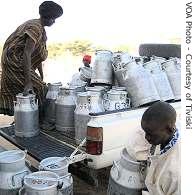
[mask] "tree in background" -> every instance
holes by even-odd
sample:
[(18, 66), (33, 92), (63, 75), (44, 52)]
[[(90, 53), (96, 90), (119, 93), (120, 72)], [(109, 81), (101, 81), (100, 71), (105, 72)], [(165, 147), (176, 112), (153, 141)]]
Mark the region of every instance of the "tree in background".
[(76, 40), (76, 41), (68, 43), (66, 47), (66, 49), (70, 51), (72, 54), (77, 56), (86, 54), (87, 53), (92, 53), (93, 51), (93, 47), (91, 42), (86, 40)]
[(72, 52), (71, 53), (75, 56), (82, 56), (87, 53), (92, 54), (94, 50), (91, 42), (90, 41), (82, 40), (74, 40), (76, 41), (65, 43), (57, 43), (49, 44), (48, 47), (48, 54), (49, 52), (48, 58), (56, 58), (60, 56), (65, 55), (66, 51)]

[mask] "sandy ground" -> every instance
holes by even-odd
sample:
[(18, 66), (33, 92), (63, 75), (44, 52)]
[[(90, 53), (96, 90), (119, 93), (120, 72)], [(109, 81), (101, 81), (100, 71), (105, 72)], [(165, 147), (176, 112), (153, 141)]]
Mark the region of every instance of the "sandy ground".
[[(73, 175), (72, 174), (74, 183), (73, 182), (74, 188), (74, 195), (106, 195), (106, 188), (102, 189), (101, 191), (97, 192), (96, 188), (88, 184), (83, 180)], [(13, 145), (11, 144), (6, 140), (0, 136), (0, 153), (2, 149), (1, 147), (2, 147), (8, 150), (11, 149), (18, 149)], [(4, 115), (0, 115), (0, 127), (6, 126), (13, 122), (13, 117), (5, 116)], [(34, 167), (36, 167), (38, 166), (38, 162), (29, 156), (27, 156), (27, 158), (31, 163)]]

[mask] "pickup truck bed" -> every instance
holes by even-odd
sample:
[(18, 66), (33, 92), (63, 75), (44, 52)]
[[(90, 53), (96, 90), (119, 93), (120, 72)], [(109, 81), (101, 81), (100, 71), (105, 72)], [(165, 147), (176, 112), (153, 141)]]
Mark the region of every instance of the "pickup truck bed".
[[(1, 136), (14, 145), (19, 148), (23, 150), (26, 149), (29, 155), (31, 156), (39, 162), (45, 158), (49, 157), (58, 156), (65, 156), (69, 157), (71, 154), (75, 149), (75, 140), (72, 140), (64, 136), (60, 133), (54, 130), (55, 131), (47, 131), (47, 134), (43, 131), (40, 132), (39, 136), (34, 137), (30, 138), (20, 138), (15, 136), (14, 131), (14, 125), (12, 125), (12, 126), (0, 128), (0, 136)], [(97, 187), (96, 189), (98, 190), (98, 187), (101, 186), (100, 190), (104, 190), (101, 188), (107, 189), (107, 183), (108, 181), (110, 168), (102, 170), (100, 170), (97, 172), (88, 168), (82, 163), (74, 163), (69, 166), (69, 172), (79, 177), (79, 178), (84, 180), (89, 184), (93, 185)], [(81, 154), (82, 150), (80, 150), (75, 154)], [(0, 152), (5, 150), (0, 146)], [(70, 145), (64, 142), (68, 142), (74, 145)], [(103, 185), (103, 181), (105, 182)]]
[[(37, 136), (29, 138), (20, 138), (15, 136), (14, 133), (14, 127), (13, 125), (8, 127), (0, 128), (0, 135), (13, 144), (19, 148), (24, 150), (25, 149), (27, 150), (29, 155), (30, 155), (37, 160), (40, 161), (45, 158), (55, 156), (65, 156), (69, 157), (74, 150), (76, 148), (74, 148), (59, 140), (59, 141), (54, 137), (48, 135), (43, 132), (42, 132)], [(56, 135), (58, 136), (58, 133), (53, 133), (53, 136)]]

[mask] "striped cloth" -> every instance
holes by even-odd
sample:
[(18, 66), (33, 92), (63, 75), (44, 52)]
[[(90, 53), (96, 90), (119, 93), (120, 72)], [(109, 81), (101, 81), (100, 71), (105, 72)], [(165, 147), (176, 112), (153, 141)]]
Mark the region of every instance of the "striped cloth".
[(24, 74), (22, 62), (26, 38), (28, 36), (32, 38), (35, 43), (35, 48), (32, 54), (31, 59), (32, 66), (31, 69), (31, 77), (33, 85), (34, 90), (37, 96), (40, 106), (42, 105), (47, 89), (46, 84), (42, 81), (40, 77), (35, 71), (42, 61), (44, 61), (47, 57), (46, 41), (47, 39), (45, 30), (41, 23), (39, 19), (34, 19), (26, 22), (21, 25), (9, 36), (4, 45), (1, 58), (2, 73), (1, 77), (0, 102), (0, 114), (14, 115), (14, 103), (13, 103), (16, 99), (16, 94), (23, 92), (24, 88), (25, 75)]

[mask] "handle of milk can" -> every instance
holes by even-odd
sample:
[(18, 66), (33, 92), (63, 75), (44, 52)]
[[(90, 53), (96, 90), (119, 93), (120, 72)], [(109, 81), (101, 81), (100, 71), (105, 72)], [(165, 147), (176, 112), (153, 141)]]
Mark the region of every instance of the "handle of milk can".
[(116, 161), (114, 159), (113, 164), (113, 168), (116, 168), (117, 172), (117, 176), (116, 180), (119, 180), (121, 176), (121, 174), (118, 166)]
[(17, 102), (15, 101), (13, 101), (14, 105), (15, 108)]
[(120, 109), (124, 109), (127, 108), (127, 103), (123, 102), (121, 102), (121, 106), (122, 105), (124, 106)]
[(161, 65), (163, 71), (166, 71), (166, 68), (164, 64)]
[(18, 173), (17, 173), (14, 175), (12, 177), (11, 182), (12, 180), (12, 185), (15, 186), (15, 179), (14, 178), (19, 175), (26, 173), (26, 175), (30, 172), (28, 171), (23, 171)]
[(142, 182), (145, 181), (145, 173), (147, 166), (147, 162), (140, 162), (139, 171), (140, 169), (141, 177), (140, 178)]
[(60, 180), (58, 181), (57, 190), (59, 190), (63, 188), (63, 184), (64, 184), (62, 180)]
[(36, 100), (36, 104), (35, 105), (35, 100), (31, 100), (30, 104), (31, 104), (32, 109), (33, 109), (36, 107), (34, 106), (38, 104), (38, 100)]
[(115, 109), (117, 110), (122, 109), (120, 107), (120, 103), (118, 102), (116, 102), (115, 105)]
[(127, 97), (126, 108), (130, 108), (131, 100), (132, 99), (128, 98)]
[(91, 97), (89, 95), (88, 100), (88, 104), (90, 110), (91, 108)]
[(106, 93), (104, 94), (103, 95), (103, 99), (108, 99), (108, 94)]
[(15, 107), (17, 103), (20, 107), (20, 102), (14, 101), (14, 105)]
[(105, 110), (109, 109), (110, 105), (110, 103), (109, 99), (104, 98), (103, 101), (103, 105), (105, 109)]
[(126, 80), (127, 78), (127, 70), (124, 70), (122, 73), (123, 80)]
[[(60, 177), (60, 180), (62, 180), (66, 178), (69, 184), (72, 184), (71, 179), (71, 173), (68, 173), (67, 175)], [(62, 182), (64, 185), (63, 181)]]
[(19, 190), (19, 191), (18, 195), (24, 195), (25, 193), (25, 189), (23, 185)]

